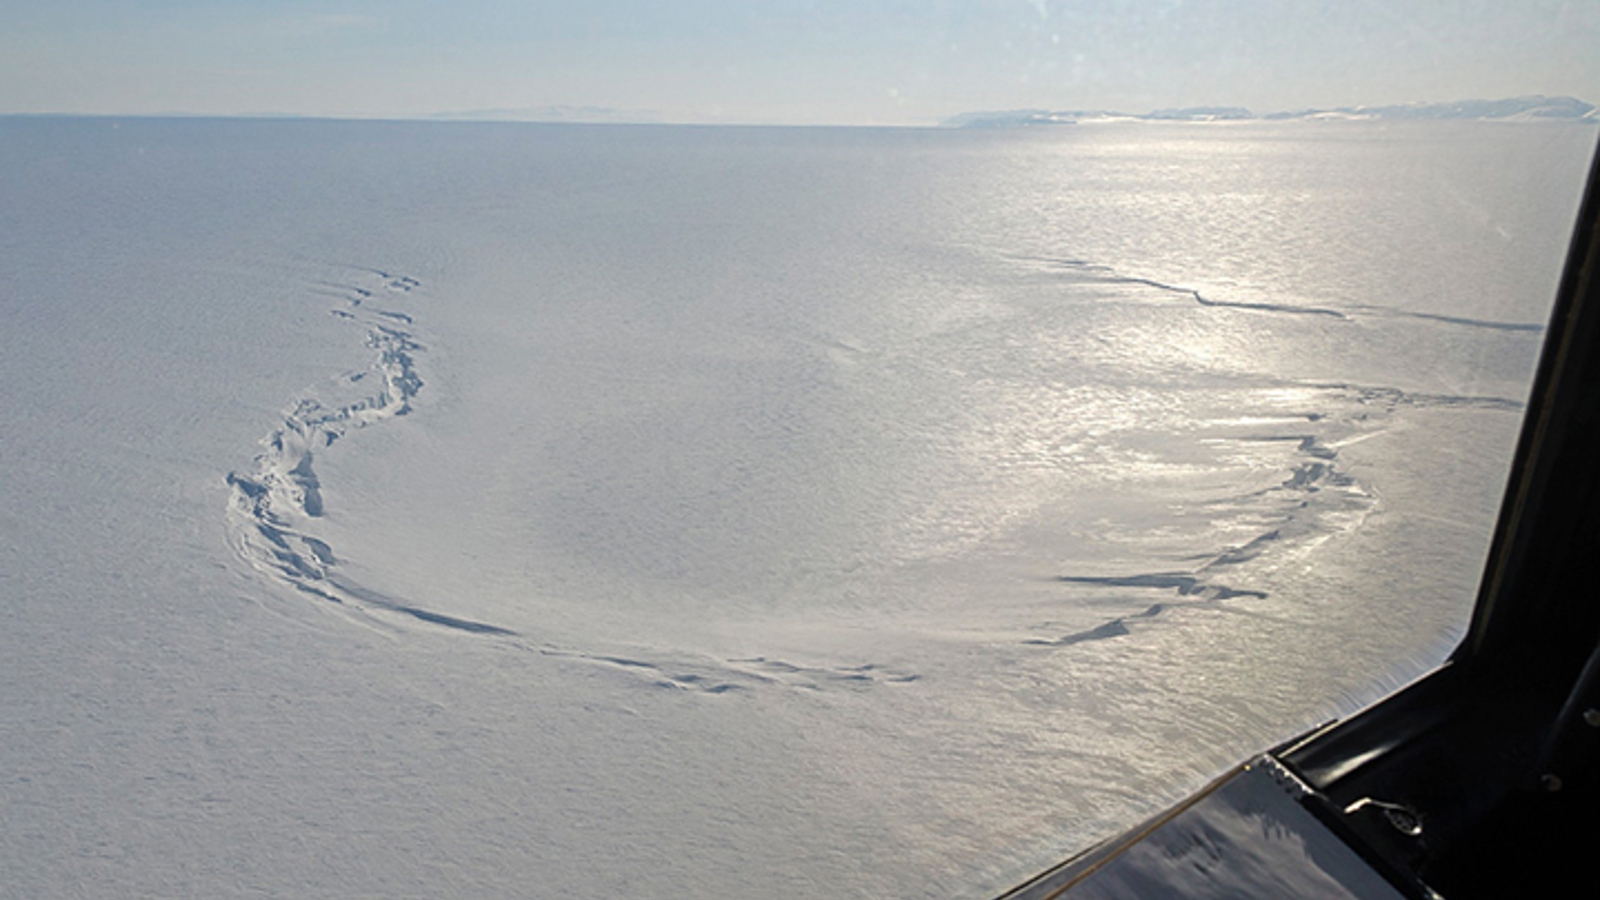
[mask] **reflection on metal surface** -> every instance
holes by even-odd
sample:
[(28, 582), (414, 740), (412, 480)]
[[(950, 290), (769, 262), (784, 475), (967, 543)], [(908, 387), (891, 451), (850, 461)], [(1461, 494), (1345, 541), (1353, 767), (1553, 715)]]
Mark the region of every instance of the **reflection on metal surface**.
[(1218, 898), (1295, 897), (1305, 900), (1400, 899), (1403, 895), (1301, 804), (1308, 788), (1269, 756), (1262, 756), (1229, 774), (1192, 800), (1122, 843), (1084, 856), (1011, 894), (1006, 900), (1034, 900), (1147, 897)]

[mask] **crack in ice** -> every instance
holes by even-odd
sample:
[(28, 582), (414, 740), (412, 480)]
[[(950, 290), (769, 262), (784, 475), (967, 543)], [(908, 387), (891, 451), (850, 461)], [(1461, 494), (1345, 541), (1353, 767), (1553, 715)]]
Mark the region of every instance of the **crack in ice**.
[[(414, 323), (410, 314), (366, 306), (376, 290), (358, 285), (324, 284), (345, 299), (348, 308), (332, 310), (336, 317), (368, 326), (364, 345), (377, 354), (368, 369), (341, 377), (345, 387), (376, 383), (377, 389), (350, 402), (329, 406), (312, 396), (299, 397), (284, 414), (282, 424), (262, 440), (253, 471), (227, 474), (230, 494), (227, 517), (233, 548), (254, 568), (303, 593), (351, 608), (373, 607), (464, 632), (513, 635), (508, 629), (434, 612), (396, 600), (341, 579), (334, 570), (339, 561), (330, 545), (306, 532), (305, 522), (324, 516), (321, 482), (314, 469), (315, 455), (354, 429), (369, 427), (408, 414), (423, 382), (416, 370), (415, 355), (423, 349), (411, 332), (395, 327), (394, 322)], [(416, 279), (368, 269), (364, 274), (389, 292), (404, 294), (420, 286)]]
[(375, 383), (376, 388), (345, 403), (327, 404), (310, 395), (296, 399), (284, 413), (281, 425), (263, 439), (252, 470), (227, 474), (230, 491), (227, 513), (230, 541), (238, 555), (256, 570), (305, 595), (357, 611), (377, 610), (460, 632), (509, 639), (521, 649), (549, 657), (570, 659), (633, 673), (656, 686), (718, 695), (773, 684), (811, 690), (916, 682), (920, 675), (873, 663), (851, 666), (803, 665), (765, 657), (726, 660), (676, 653), (656, 660), (657, 651), (594, 652), (529, 641), (514, 630), (427, 609), (352, 582), (338, 573), (339, 560), (330, 544), (310, 534), (308, 525), (325, 514), (321, 482), (314, 468), (315, 455), (356, 429), (370, 427), (407, 415), (424, 383), (417, 371), (416, 355), (424, 349), (413, 333), (395, 324), (415, 325), (410, 313), (376, 308), (372, 302), (380, 291), (405, 294), (421, 286), (417, 279), (364, 268), (353, 280), (371, 284), (319, 283), (321, 291), (341, 298), (346, 306), (330, 310), (337, 319), (367, 326), (365, 346), (376, 353), (368, 368), (340, 377), (343, 390)]

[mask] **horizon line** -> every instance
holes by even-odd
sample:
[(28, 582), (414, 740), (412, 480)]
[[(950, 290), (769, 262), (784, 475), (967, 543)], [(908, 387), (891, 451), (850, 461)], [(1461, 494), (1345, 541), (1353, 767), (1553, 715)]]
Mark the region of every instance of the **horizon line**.
[[(1564, 101), (1587, 107), (1587, 113), (1570, 116), (1461, 116), (1453, 121), (1600, 123), (1600, 106), (1571, 95), (1532, 94), (1490, 99), (1423, 100), (1375, 105), (1348, 105), (1333, 107), (1305, 107), (1257, 113), (1247, 107), (1216, 104), (1156, 108), (1142, 114), (1109, 109), (1053, 109), (1038, 107), (968, 110), (925, 121), (911, 122), (712, 120), (663, 116), (652, 110), (615, 108), (597, 105), (552, 104), (534, 107), (502, 107), (406, 114), (321, 113), (267, 111), (245, 112), (200, 112), (177, 110), (139, 112), (35, 111), (0, 111), (0, 118), (292, 120), (340, 122), (392, 122), (454, 124), (506, 124), (728, 127), (949, 129), (965, 127), (961, 123), (1008, 123), (1016, 126), (1091, 123), (1097, 120), (1135, 121), (1152, 124), (1225, 124), (1242, 122), (1316, 120), (1342, 116), (1382, 118), (1384, 113), (1447, 108), (1475, 104), (1502, 104), (1520, 101)], [(592, 111), (595, 116), (562, 116), (559, 110)], [(1410, 120), (1452, 120), (1442, 116)]]

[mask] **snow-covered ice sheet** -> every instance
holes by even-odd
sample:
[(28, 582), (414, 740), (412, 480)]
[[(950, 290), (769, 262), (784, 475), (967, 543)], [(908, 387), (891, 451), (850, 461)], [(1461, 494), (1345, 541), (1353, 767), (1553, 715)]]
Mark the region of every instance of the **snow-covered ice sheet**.
[(998, 890), (1164, 803), (1257, 748), (1392, 689), (1447, 653), (1465, 621), (1594, 132), (1586, 126), (1298, 123), (1229, 128), (1117, 126), (1060, 133), (74, 119), (0, 119), (0, 661), (0, 881), (19, 896), (974, 896)]

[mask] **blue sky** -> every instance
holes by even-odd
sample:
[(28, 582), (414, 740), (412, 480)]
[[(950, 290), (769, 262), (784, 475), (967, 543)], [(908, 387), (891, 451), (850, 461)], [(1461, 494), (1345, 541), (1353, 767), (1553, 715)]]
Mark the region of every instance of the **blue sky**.
[(1546, 93), (1600, 99), (1600, 0), (1392, 0), (896, 0), (753, 2), (726, 0), (617, 0), (582, 3), (463, 0), (454, 3), (177, 0), (0, 0), (0, 112), (288, 114), (404, 117), (477, 110), (604, 106), (627, 118), (685, 121), (920, 123), (968, 110), (1018, 108), (1147, 110), (1171, 106), (1244, 105), (1257, 111)]

